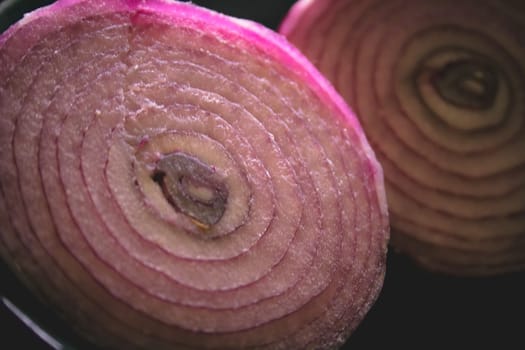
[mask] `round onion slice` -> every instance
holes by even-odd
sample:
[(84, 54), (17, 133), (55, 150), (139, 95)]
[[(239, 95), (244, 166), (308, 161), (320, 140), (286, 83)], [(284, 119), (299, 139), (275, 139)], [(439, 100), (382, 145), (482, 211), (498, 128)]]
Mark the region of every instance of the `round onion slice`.
[(500, 273), (525, 268), (525, 71), (524, 10), (518, 1), (447, 0), (443, 1), (306, 0), (297, 2), (281, 25), (280, 31), (305, 54), (331, 82), (356, 113), (385, 171), (385, 180), (392, 227), (392, 245), (411, 256), (425, 267), (433, 270), (462, 275), (484, 275)]
[(355, 116), (327, 81), (297, 50), (281, 37), (257, 24), (232, 18), (188, 4), (164, 1), (84, 0), (64, 0), (30, 13), (0, 36), (0, 255), (32, 290), (67, 319), (75, 329), (99, 346), (120, 349), (252, 349), (330, 348), (341, 345), (365, 315), (377, 297), (383, 282), (388, 235), (388, 217), (381, 169)]

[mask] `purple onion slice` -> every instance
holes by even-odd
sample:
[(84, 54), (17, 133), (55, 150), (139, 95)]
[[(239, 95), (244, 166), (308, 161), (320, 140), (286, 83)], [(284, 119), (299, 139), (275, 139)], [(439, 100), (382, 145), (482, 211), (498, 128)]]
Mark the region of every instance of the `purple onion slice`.
[(283, 38), (257, 24), (229, 17), (188, 4), (167, 1), (63, 0), (29, 14), (0, 36), (0, 250), (2, 258), (40, 298), (57, 309), (75, 329), (100, 347), (120, 349), (265, 349), (331, 348), (341, 345), (366, 314), (378, 295), (383, 282), (389, 227), (382, 171), (355, 116), (329, 84), (307, 60)]
[(332, 0), (304, 0), (295, 4), (279, 30), (306, 55), (333, 84), (357, 115), (384, 169), (387, 194), (392, 226), (392, 245), (429, 269), (461, 275), (487, 275), (525, 268), (525, 70), (524, 9), (520, 1), (430, 0), (426, 1)]

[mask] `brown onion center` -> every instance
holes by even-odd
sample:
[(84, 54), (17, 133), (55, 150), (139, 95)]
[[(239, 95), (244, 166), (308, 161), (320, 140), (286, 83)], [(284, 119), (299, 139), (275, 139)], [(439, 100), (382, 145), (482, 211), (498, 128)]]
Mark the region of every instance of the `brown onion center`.
[(219, 221), (225, 212), (229, 191), (224, 181), (214, 168), (201, 161), (197, 158), (182, 152), (175, 152), (164, 156), (159, 160), (153, 173), (152, 178), (162, 189), (164, 195), (168, 202), (178, 211), (192, 218), (199, 227), (207, 229)]
[(432, 79), (433, 85), (440, 96), (449, 103), (459, 107), (481, 109), (488, 109), (493, 105), (498, 91), (498, 73), (493, 67), (486, 63), (473, 60), (461, 60), (448, 63), (434, 74)]

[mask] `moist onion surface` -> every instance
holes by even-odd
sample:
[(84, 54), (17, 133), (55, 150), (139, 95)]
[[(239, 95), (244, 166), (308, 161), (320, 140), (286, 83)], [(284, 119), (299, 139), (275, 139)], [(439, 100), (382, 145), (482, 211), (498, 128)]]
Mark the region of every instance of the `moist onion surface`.
[(525, 44), (523, 37), (525, 10), (519, 1), (434, 1), (398, 0), (392, 1), (350, 0), (306, 1), (296, 2), (279, 30), (306, 55), (334, 85), (357, 114), (384, 169), (392, 229), (392, 245), (410, 255), (427, 268), (462, 275), (488, 275), (522, 269), (525, 265)]
[(101, 347), (134, 349), (211, 348), (331, 348), (341, 345), (366, 314), (382, 288), (389, 225), (381, 170), (356, 118), (329, 84), (303, 56), (279, 36), (257, 24), (227, 17), (189, 4), (159, 1), (106, 1), (62, 0), (29, 14), (0, 36), (0, 249), (3, 259), (40, 298), (57, 310), (79, 332)]

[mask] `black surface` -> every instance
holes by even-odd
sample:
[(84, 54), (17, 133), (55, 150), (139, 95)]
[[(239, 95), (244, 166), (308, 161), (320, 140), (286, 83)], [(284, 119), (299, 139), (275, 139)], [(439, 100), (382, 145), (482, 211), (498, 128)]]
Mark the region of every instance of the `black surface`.
[[(433, 348), (450, 349), (525, 349), (525, 273), (517, 273), (488, 278), (464, 278), (450, 277), (421, 270), (408, 259), (390, 251), (388, 259), (387, 277), (380, 297), (357, 330), (346, 344), (343, 349), (429, 349)], [(64, 323), (36, 301), (21, 287), (5, 266), (0, 265), (0, 292), (12, 301), (46, 329), (78, 350), (90, 348), (75, 336)], [(234, 16), (253, 19), (273, 28), (280, 22), (293, 1), (273, 0), (211, 0), (193, 2)], [(48, 350), (52, 349), (22, 323), (2, 304), (0, 308), (1, 338), (0, 349), (15, 349)], [(23, 1), (25, 6), (34, 5), (38, 1)], [(16, 16), (9, 16), (10, 21), (16, 20)], [(1, 20), (6, 21), (5, 15)]]

